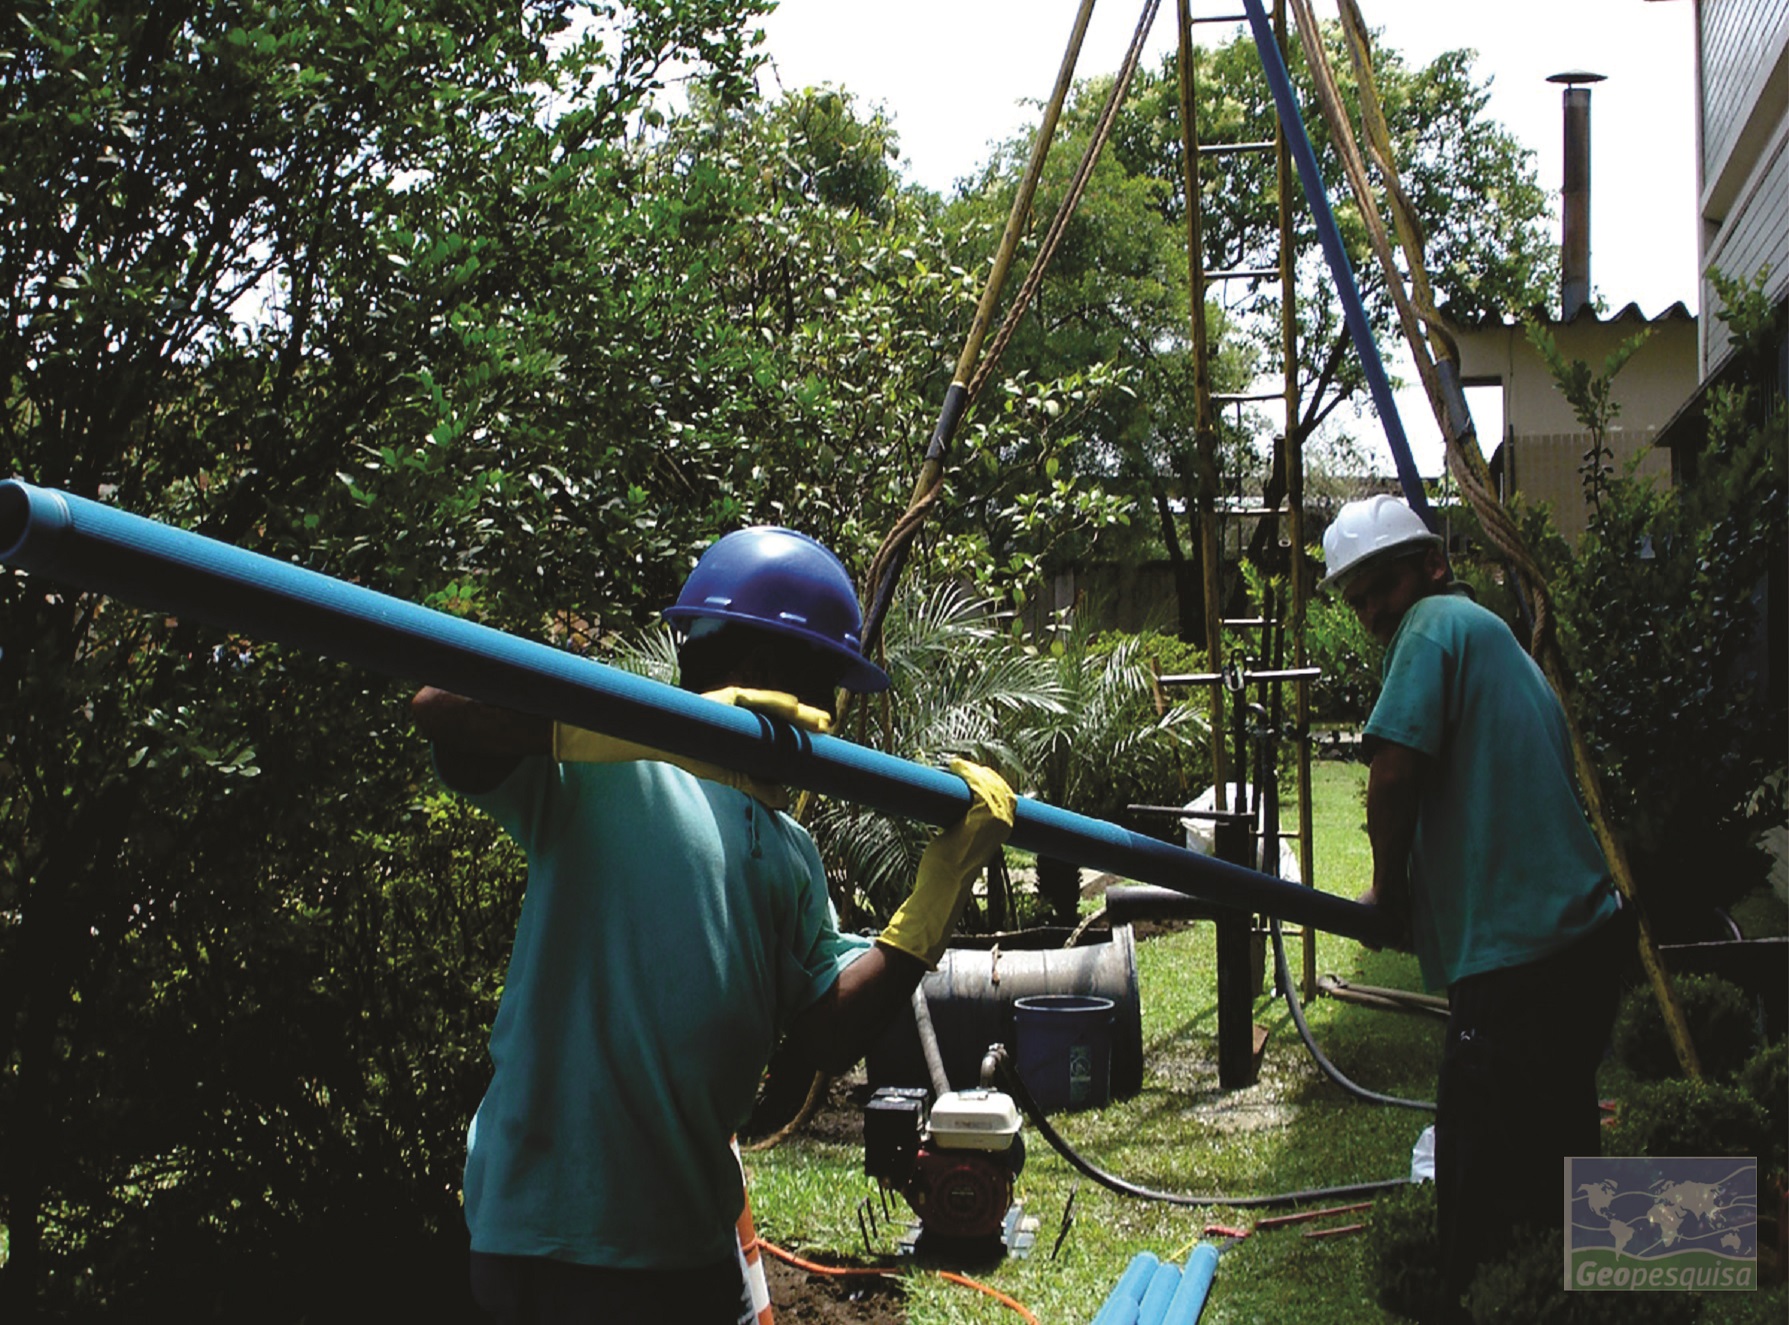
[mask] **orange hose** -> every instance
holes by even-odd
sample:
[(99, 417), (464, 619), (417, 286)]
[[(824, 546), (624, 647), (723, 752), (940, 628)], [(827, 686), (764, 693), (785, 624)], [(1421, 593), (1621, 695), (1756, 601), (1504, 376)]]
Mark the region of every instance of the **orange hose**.
[(943, 1279), (972, 1288), (989, 1296), (1015, 1312), (1031, 1325), (1039, 1325), (1038, 1319), (1018, 1301), (1007, 1294), (955, 1272), (937, 1271), (938, 1275)]
[(876, 1267), (845, 1267), (827, 1266), (804, 1259), (760, 1237), (758, 1241), (760, 1249), (797, 1268), (808, 1272), (834, 1276), (871, 1275), (896, 1276), (899, 1272), (891, 1269)]
[[(759, 1237), (758, 1244), (760, 1249), (797, 1268), (807, 1272), (833, 1276), (868, 1275), (899, 1277), (901, 1271), (875, 1267), (843, 1267), (827, 1266), (804, 1259)], [(936, 1271), (939, 1277), (951, 1282), (974, 1289), (991, 1297), (1018, 1314), (1030, 1325), (1039, 1325), (1038, 1318), (1019, 1302), (1007, 1294), (958, 1273), (946, 1271)]]

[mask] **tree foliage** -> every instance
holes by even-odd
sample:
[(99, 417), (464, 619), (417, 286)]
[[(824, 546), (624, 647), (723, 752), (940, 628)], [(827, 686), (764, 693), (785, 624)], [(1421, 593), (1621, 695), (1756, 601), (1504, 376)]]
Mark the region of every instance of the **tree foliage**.
[[(599, 432), (587, 460), (550, 467), (548, 441), (592, 403), (567, 381), (645, 382), (647, 293), (585, 260), (655, 222), (630, 206), (628, 127), (672, 59), (706, 72), (718, 98), (739, 94), (750, 69), (742, 23), (755, 4), (668, 0), (628, 8), (563, 4), (17, 5), (0, 23), (0, 359), (8, 394), (0, 425), (6, 470), (391, 591), (537, 629), (555, 576), (625, 583), (625, 555), (667, 555), (629, 520), (626, 465), (599, 466), (622, 432)], [(407, 1307), (464, 1301), (458, 1272), (460, 1131), (485, 1075), (480, 1048), (515, 915), (514, 862), (492, 852), (491, 831), (437, 805), (394, 689), (341, 669), (9, 573), (0, 584), (0, 823), (0, 1135), (0, 1216), (9, 1240), (0, 1311), (199, 1308), (224, 1315), (328, 1313), (374, 1257), (405, 1269)], [(582, 508), (605, 525), (602, 549), (555, 521), (555, 501), (583, 503), (583, 464), (615, 503)], [(607, 592), (628, 606), (652, 584)]]
[[(1200, 639), (1195, 418), (1178, 55), (1170, 53), (1156, 70), (1140, 71), (1119, 114), (1116, 129), (1008, 361), (1042, 377), (1101, 362), (1122, 373), (1123, 391), (1102, 394), (1063, 470), (1107, 485), (1150, 513), (1129, 549), (1167, 556), (1177, 569), (1183, 638)], [(1467, 51), (1448, 52), (1413, 69), (1393, 51), (1380, 51), (1375, 72), (1405, 186), (1426, 225), (1428, 265), (1448, 316), (1465, 321), (1543, 303), (1551, 245), (1545, 230), (1546, 196), (1534, 180), (1530, 154), (1485, 113), (1488, 96)], [(1365, 377), (1345, 337), (1340, 303), (1296, 181), (1291, 184), (1297, 298), (1299, 410), (1290, 426), (1308, 440), (1341, 404), (1361, 398)], [(1202, 158), (1200, 177), (1204, 266), (1210, 271), (1277, 271), (1280, 243), (1278, 182), (1271, 152)], [(1278, 274), (1215, 283), (1207, 290), (1214, 392), (1277, 389), (1282, 355)], [(1244, 33), (1222, 45), (1195, 49), (1194, 94), (1197, 137), (1203, 145), (1272, 141), (1276, 112), (1253, 40)], [(1272, 487), (1287, 423), (1269, 407), (1220, 411), (1222, 492), (1251, 498)], [(1053, 211), (1110, 89), (1110, 79), (1089, 79), (1078, 86), (1038, 197), (1039, 218)], [(1364, 223), (1345, 199), (1336, 214), (1373, 325), (1382, 343), (1399, 335), (1392, 301), (1369, 254)], [(1030, 146), (1022, 139), (1006, 146), (956, 207), (993, 213), (1008, 205)], [(1306, 123), (1327, 181), (1343, 175), (1321, 119)], [(1349, 106), (1356, 94), (1338, 27), (1324, 27)], [(1305, 105), (1314, 105), (1301, 55), (1294, 47), (1290, 69)], [(1263, 548), (1269, 571), (1283, 570), (1281, 550)], [(1085, 555), (1085, 543), (1073, 543), (1062, 550)]]
[[(1565, 643), (1577, 683), (1573, 699), (1604, 777), (1614, 819), (1628, 842), (1638, 882), (1663, 932), (1703, 937), (1709, 907), (1728, 905), (1761, 879), (1763, 864), (1756, 835), (1783, 817), (1783, 754), (1788, 738), (1780, 677), (1783, 585), (1789, 506), (1783, 413), (1772, 400), (1783, 326), (1756, 283), (1724, 281), (1720, 283), (1736, 347), (1732, 382), (1710, 389), (1705, 436), (1683, 446), (1677, 483), (1661, 489), (1630, 474), (1610, 476), (1592, 456), (1584, 481), (1602, 496), (1577, 552), (1553, 565)], [(1625, 357), (1619, 350), (1600, 375), (1580, 364), (1560, 376), (1574, 407), (1594, 417)]]

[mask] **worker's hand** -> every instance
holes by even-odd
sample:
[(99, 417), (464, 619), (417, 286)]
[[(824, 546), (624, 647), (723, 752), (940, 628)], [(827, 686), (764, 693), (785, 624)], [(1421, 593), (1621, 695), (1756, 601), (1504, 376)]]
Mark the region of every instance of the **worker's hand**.
[(694, 776), (739, 790), (774, 809), (786, 808), (789, 803), (788, 793), (781, 784), (758, 781), (746, 775), (698, 760), (580, 728), (561, 722), (554, 722), (552, 734), (552, 758), (561, 762), (604, 763), (647, 761), (663, 762), (680, 768)]
[(833, 725), (833, 715), (822, 710), (802, 703), (794, 696), (783, 692), (730, 686), (704, 693), (704, 698), (725, 704), (744, 708), (782, 719), (811, 732), (828, 733)]
[(1370, 887), (1357, 897), (1357, 903), (1377, 910), (1382, 942), (1363, 939), (1363, 945), (1376, 952), (1387, 946), (1399, 951), (1410, 952), (1415, 949), (1411, 931), (1411, 917), (1407, 907), (1386, 903), (1381, 897), (1376, 887)]
[[(1375, 889), (1370, 887), (1358, 895), (1355, 900), (1360, 905), (1378, 910), (1378, 897)], [(1364, 938), (1360, 940), (1364, 946), (1373, 951), (1380, 951), (1384, 944), (1369, 938)]]
[(913, 890), (878, 939), (883, 945), (908, 953), (934, 969), (944, 951), (982, 870), (1009, 835), (1015, 819), (1016, 797), (1004, 779), (993, 770), (956, 758), (950, 766), (970, 787), (973, 802), (961, 821), (937, 835), (922, 856)]

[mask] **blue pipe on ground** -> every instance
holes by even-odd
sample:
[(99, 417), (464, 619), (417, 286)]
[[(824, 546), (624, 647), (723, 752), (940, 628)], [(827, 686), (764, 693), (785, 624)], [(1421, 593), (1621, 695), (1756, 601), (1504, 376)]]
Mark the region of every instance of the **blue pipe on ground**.
[(1136, 1325), (1141, 1300), (1160, 1262), (1158, 1257), (1152, 1252), (1145, 1250), (1135, 1254), (1090, 1325)]
[(1136, 1325), (1163, 1325), (1168, 1310), (1178, 1289), (1182, 1275), (1180, 1267), (1172, 1262), (1163, 1262), (1155, 1268), (1139, 1308)]
[[(0, 563), (135, 605), (317, 653), (389, 676), (441, 686), (477, 700), (544, 716), (931, 824), (948, 826), (962, 816), (971, 797), (958, 777), (834, 738), (819, 736), (573, 655), (76, 496), (9, 480), (0, 483)], [(1011, 845), (1243, 909), (1378, 944), (1384, 940), (1376, 910), (1031, 800), (1020, 799)]]
[(1189, 1255), (1179, 1286), (1163, 1320), (1162, 1325), (1196, 1325), (1206, 1305), (1216, 1272), (1219, 1254), (1217, 1248), (1209, 1243), (1200, 1243)]
[(1327, 194), (1326, 189), (1285, 64), (1262, 0), (1242, 0), (1277, 109), (1278, 116), (1314, 219), (1320, 243), (1343, 306), (1346, 325), (1365, 372), (1371, 395), (1393, 455), (1402, 490), (1408, 505), (1433, 527), (1434, 522), (1387, 376)]

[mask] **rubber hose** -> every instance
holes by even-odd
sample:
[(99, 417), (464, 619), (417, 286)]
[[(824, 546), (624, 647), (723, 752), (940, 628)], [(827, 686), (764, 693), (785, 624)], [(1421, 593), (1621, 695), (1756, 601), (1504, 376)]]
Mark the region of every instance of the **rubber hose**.
[(1330, 977), (1324, 977), (1319, 980), (1319, 992), (1339, 1001), (1378, 1009), (1422, 1014), (1430, 1016), (1446, 1016), (1445, 1011), (1384, 994), (1373, 993), (1345, 982), (1329, 983)]
[(1039, 1133), (1073, 1167), (1094, 1182), (1120, 1195), (1181, 1206), (1221, 1206), (1233, 1208), (1269, 1208), (1390, 1191), (1410, 1184), (1406, 1177), (1324, 1188), (1254, 1196), (1197, 1195), (1162, 1192), (1132, 1184), (1102, 1170), (1080, 1155), (1053, 1127), (1028, 1090), (1004, 1046), (995, 1051), (1001, 1079)]
[(941, 1096), (952, 1090), (943, 1062), (941, 1052), (922, 982), (912, 990), (911, 1004), (920, 1043), (935, 1096)]
[(1270, 918), (1270, 928), (1274, 947), (1276, 979), (1284, 993), (1288, 1008), (1302, 1041), (1318, 1066), (1331, 1080), (1356, 1097), (1370, 1102), (1432, 1112), (1436, 1110), (1436, 1102), (1409, 1099), (1376, 1092), (1359, 1085), (1344, 1075), (1322, 1051), (1311, 1032), (1289, 970), (1281, 926), (1277, 918)]

